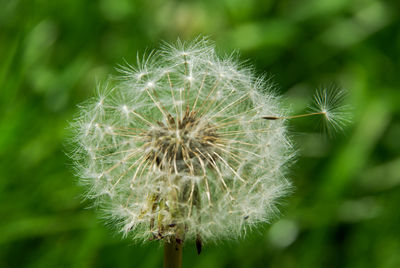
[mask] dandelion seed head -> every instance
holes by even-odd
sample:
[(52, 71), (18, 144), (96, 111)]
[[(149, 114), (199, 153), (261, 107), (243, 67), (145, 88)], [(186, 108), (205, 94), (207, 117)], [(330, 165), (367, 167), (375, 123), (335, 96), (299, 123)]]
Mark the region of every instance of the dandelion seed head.
[[(277, 202), (291, 187), (285, 176), (287, 167), (294, 155), (291, 143), (287, 136), (283, 120), (269, 121), (262, 118), (264, 114), (282, 115), (279, 98), (273, 94), (269, 83), (254, 76), (249, 69), (242, 66), (231, 56), (224, 58), (218, 56), (209, 41), (201, 39), (188, 43), (164, 44), (160, 51), (138, 59), (137, 67), (121, 67), (122, 78), (114, 88), (103, 87), (97, 99), (81, 108), (80, 115), (74, 124), (76, 149), (74, 156), (79, 177), (87, 187), (87, 196), (103, 207), (108, 220), (116, 223), (118, 229), (125, 235), (142, 241), (167, 239), (193, 240), (200, 236), (203, 241), (212, 241), (243, 236), (247, 230), (263, 222), (269, 222), (277, 212)], [(336, 111), (331, 106), (326, 106), (327, 117)], [(323, 107), (325, 99), (318, 97), (318, 103)]]

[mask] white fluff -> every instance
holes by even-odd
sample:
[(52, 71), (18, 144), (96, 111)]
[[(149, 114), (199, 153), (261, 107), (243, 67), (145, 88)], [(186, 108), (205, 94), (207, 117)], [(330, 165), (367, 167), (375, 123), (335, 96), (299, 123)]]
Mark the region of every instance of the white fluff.
[[(112, 89), (102, 88), (96, 99), (81, 108), (81, 114), (74, 124), (76, 150), (74, 157), (79, 175), (83, 183), (88, 186), (87, 197), (94, 199), (105, 208), (107, 217), (117, 224), (119, 231), (138, 240), (161, 239), (195, 239), (199, 237), (204, 241), (238, 237), (245, 234), (247, 228), (262, 222), (268, 222), (277, 211), (276, 206), (278, 199), (287, 193), (290, 184), (285, 177), (286, 168), (293, 155), (293, 149), (287, 135), (283, 120), (262, 120), (263, 115), (283, 116), (283, 112), (278, 99), (272, 92), (271, 85), (253, 75), (250, 70), (240, 66), (232, 57), (221, 58), (217, 56), (212, 45), (207, 40), (196, 40), (191, 43), (166, 44), (160, 51), (138, 61), (137, 67), (129, 66), (123, 69), (123, 79)], [(193, 120), (180, 128), (175, 122)]]

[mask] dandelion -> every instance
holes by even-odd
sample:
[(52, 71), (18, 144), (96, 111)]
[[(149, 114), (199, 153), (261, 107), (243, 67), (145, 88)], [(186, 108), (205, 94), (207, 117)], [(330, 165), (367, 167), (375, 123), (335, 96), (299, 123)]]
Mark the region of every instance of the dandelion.
[(283, 120), (265, 120), (265, 115), (278, 118), (286, 116), (269, 82), (254, 76), (251, 70), (242, 66), (231, 56), (223, 58), (216, 55), (214, 48), (208, 41), (199, 39), (189, 43), (179, 42), (175, 45), (165, 44), (160, 51), (138, 60), (137, 67), (121, 67), (122, 77), (114, 87), (100, 88), (97, 98), (81, 107), (80, 115), (74, 124), (76, 151), (74, 155), (79, 176), (88, 189), (87, 198), (94, 199), (103, 207), (108, 219), (116, 224), (119, 231), (139, 241), (164, 240), (167, 252), (179, 250), (186, 239), (195, 241), (199, 253), (204, 242), (241, 237), (247, 230), (262, 222), (269, 222), (277, 212), (277, 202), (291, 187), (285, 176), (287, 167), (294, 154)]

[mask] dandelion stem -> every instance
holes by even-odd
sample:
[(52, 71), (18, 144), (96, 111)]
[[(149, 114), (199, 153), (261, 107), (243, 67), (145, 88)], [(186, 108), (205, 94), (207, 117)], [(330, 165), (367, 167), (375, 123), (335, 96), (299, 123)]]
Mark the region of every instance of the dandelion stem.
[(182, 266), (182, 246), (179, 242), (178, 244), (175, 239), (171, 239), (170, 241), (165, 241), (164, 246), (164, 268), (181, 268)]

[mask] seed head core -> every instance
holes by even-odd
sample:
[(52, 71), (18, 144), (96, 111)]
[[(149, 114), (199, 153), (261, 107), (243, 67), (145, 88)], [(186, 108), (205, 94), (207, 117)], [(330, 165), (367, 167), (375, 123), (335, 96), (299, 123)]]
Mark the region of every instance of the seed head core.
[(157, 126), (147, 132), (147, 138), (149, 153), (147, 158), (154, 161), (160, 169), (165, 171), (172, 170), (177, 174), (183, 172), (195, 175), (205, 169), (210, 161), (216, 161), (214, 153), (218, 151), (216, 145), (221, 142), (218, 137), (217, 130), (217, 126), (209, 123), (196, 112), (187, 110), (182, 119), (176, 119), (169, 114), (166, 119), (166, 123), (158, 122)]

